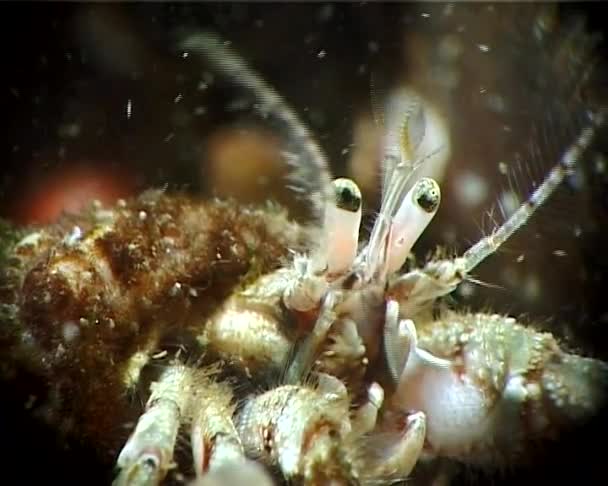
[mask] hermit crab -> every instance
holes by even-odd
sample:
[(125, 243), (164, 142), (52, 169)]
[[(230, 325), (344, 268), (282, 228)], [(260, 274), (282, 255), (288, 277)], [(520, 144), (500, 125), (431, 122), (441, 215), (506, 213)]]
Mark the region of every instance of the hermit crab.
[[(511, 316), (454, 309), (443, 301), (530, 218), (575, 167), (605, 119), (602, 109), (588, 111), (587, 125), (527, 200), (500, 226), (459, 256), (435, 258), (420, 266), (411, 265), (407, 257), (441, 205), (441, 191), (436, 180), (416, 175), (431, 154), (421, 151), (426, 127), (424, 103), (405, 90), (390, 98), (382, 155), (382, 202), (367, 242), (359, 241), (363, 196), (352, 179), (331, 179), (326, 161), (310, 133), (284, 101), (214, 34), (185, 34), (180, 49), (204, 60), (212, 70), (255, 94), (257, 111), (283, 126), (296, 179), (306, 179), (318, 225), (301, 225), (290, 220), (282, 208), (272, 204), (255, 207), (152, 190), (108, 209), (99, 205), (47, 227), (10, 234), (2, 248), (2, 343), (10, 357), (2, 372), (14, 378), (27, 371), (42, 382), (35, 413), (67, 435), (89, 443), (116, 461), (115, 485), (156, 485), (171, 480), (221, 485), (290, 483), (315, 484), (390, 484), (408, 479), (417, 464), (443, 457), (470, 465), (501, 467), (520, 462), (534, 443), (546, 441), (594, 416), (603, 405), (608, 377), (608, 364), (570, 352), (551, 335), (526, 327)], [(177, 457), (180, 437), (187, 438), (187, 462)]]

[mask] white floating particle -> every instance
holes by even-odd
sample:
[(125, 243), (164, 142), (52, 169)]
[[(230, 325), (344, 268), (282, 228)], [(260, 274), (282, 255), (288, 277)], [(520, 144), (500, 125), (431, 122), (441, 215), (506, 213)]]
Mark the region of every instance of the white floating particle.
[(189, 54), (188, 52), (183, 52), (182, 54), (182, 58), (188, 58)]
[(557, 257), (563, 257), (567, 256), (567, 252), (563, 250), (559, 249), (557, 249), (553, 251), (553, 255)]
[(147, 217), (147, 213), (144, 211), (139, 211), (138, 216), (139, 220), (143, 222), (144, 221), (145, 221)]
[(181, 93), (177, 95), (174, 99), (174, 103), (179, 103), (183, 98), (182, 94)]
[(334, 6), (331, 4), (324, 4), (320, 9), (318, 14), (318, 18), (319, 22), (326, 22), (332, 18), (334, 11)]
[(508, 173), (508, 165), (504, 162), (499, 162), (498, 167), (499, 172), (503, 175), (507, 175)]
[(535, 274), (529, 274), (525, 280), (523, 287), (524, 291), (524, 295), (528, 301), (532, 301), (537, 300), (541, 293), (541, 287), (540, 282), (538, 278)]
[(595, 173), (598, 174), (604, 174), (606, 170), (606, 160), (605, 158), (601, 156), (597, 156), (595, 159), (594, 164)]
[(182, 288), (182, 286), (180, 282), (176, 282), (171, 288), (169, 292), (170, 296), (173, 297), (177, 296), (180, 292)]
[(78, 226), (74, 226), (69, 234), (65, 237), (64, 242), (66, 246), (71, 247), (75, 246), (82, 238), (83, 234), (82, 229)]
[(71, 342), (79, 336), (80, 330), (78, 326), (72, 321), (68, 321), (63, 324), (62, 329), (62, 334), (63, 340), (67, 343)]
[(487, 198), (489, 191), (488, 185), (484, 179), (478, 174), (471, 171), (467, 171), (458, 176), (455, 182), (455, 188), (456, 196), (460, 203), (466, 208), (473, 208), (479, 205)]
[(486, 53), (484, 52), (489, 52), (491, 48), (490, 47), (489, 45), (483, 44), (478, 44), (477, 46), (480, 51)]
[(130, 119), (132, 115), (132, 101), (130, 98), (127, 102), (126, 109), (126, 113), (127, 119)]
[(321, 59), (324, 58), (325, 58), (326, 54), (327, 54), (325, 50), (323, 49), (318, 52), (317, 57)]
[(464, 298), (469, 298), (473, 296), (475, 292), (475, 286), (468, 282), (463, 282), (459, 287), (459, 291), (460, 295)]
[(60, 137), (65, 138), (76, 138), (80, 135), (81, 131), (81, 126), (77, 123), (68, 123), (61, 125), (58, 129), (58, 133)]

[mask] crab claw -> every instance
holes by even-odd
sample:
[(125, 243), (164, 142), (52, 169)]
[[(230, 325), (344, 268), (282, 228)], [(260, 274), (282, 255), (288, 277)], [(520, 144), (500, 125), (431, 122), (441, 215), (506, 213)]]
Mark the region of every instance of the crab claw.
[(379, 432), (367, 438), (361, 457), (363, 458), (359, 466), (359, 476), (364, 484), (367, 479), (376, 480), (381, 479), (387, 481), (404, 479), (410, 474), (417, 462), (423, 450), (426, 434), (426, 418), (424, 412), (417, 412), (408, 416), (398, 431)]
[(427, 449), (434, 455), (458, 460), (471, 465), (493, 466), (525, 462), (534, 451), (537, 442), (553, 440), (566, 430), (577, 427), (595, 416), (606, 403), (608, 379), (608, 365), (598, 360), (574, 355), (563, 350), (553, 336), (520, 324), (513, 318), (499, 315), (446, 313), (443, 318), (435, 322), (432, 331), (422, 328), (419, 337), (420, 344), (435, 355), (452, 357), (452, 365), (444, 368), (436, 366), (410, 366), (413, 360), (409, 359), (390, 405), (398, 410), (423, 410), (427, 418)]

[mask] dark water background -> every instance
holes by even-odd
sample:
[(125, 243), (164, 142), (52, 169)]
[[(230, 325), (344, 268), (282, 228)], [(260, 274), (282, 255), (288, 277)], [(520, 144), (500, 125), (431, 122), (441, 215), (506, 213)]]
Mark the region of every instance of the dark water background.
[[(440, 243), (461, 251), (478, 238), (485, 213), (506, 185), (495, 170), (499, 162), (522, 156), (526, 170), (515, 175), (521, 194), (529, 192), (576, 134), (583, 105), (575, 100), (569, 112), (566, 96), (580, 89), (567, 81), (578, 78), (579, 63), (554, 44), (528, 46), (538, 14), (535, 6), (498, 4), (489, 10), (487, 4), (456, 5), (452, 15), (445, 17), (445, 5), (353, 3), (335, 4), (142, 4), (6, 3), (0, 6), (1, 63), (0, 97), (3, 114), (0, 184), (0, 216), (23, 222), (23, 206), (54, 177), (60, 178), (84, 166), (105, 174), (119, 174), (125, 183), (118, 192), (134, 193), (154, 185), (206, 193), (214, 192), (213, 179), (206, 165), (210, 133), (238, 122), (257, 123), (246, 102), (238, 104), (239, 90), (219, 80), (205, 90), (175, 49), (174, 34), (182, 28), (211, 28), (232, 42), (235, 49), (295, 107), (327, 153), (336, 175), (348, 174), (355, 120), (370, 111), (370, 75), (377, 73), (387, 83), (404, 76), (447, 112), (453, 129), (453, 153), (446, 176), (444, 207), (420, 244), (420, 254)], [(539, 322), (587, 353), (608, 359), (608, 307), (604, 293), (607, 267), (607, 171), (601, 170), (607, 130), (603, 131), (577, 178), (570, 181), (542, 213), (495, 258), (480, 268), (478, 278), (502, 288), (477, 288), (472, 297), (462, 298), (464, 305), (522, 315)], [(61, 482), (65, 484), (104, 484), (106, 471), (99, 471), (86, 450), (63, 452), (53, 442), (52, 433), (31, 423), (21, 404), (10, 402), (10, 389), (0, 408), (0, 462), (14, 483)], [(563, 440), (538, 469), (488, 476), (466, 473), (462, 479), (508, 485), (539, 478), (559, 484), (577, 480), (589, 484), (601, 483), (602, 447), (589, 439), (601, 440), (606, 423), (601, 417), (591, 427)], [(470, 166), (482, 174), (491, 190), (486, 204), (472, 210), (460, 207), (448, 188)], [(601, 4), (560, 4), (555, 11), (564, 26), (578, 13), (587, 15), (586, 31), (602, 31)], [(607, 87), (605, 41), (599, 41), (595, 78), (584, 85), (581, 97), (602, 100)], [(463, 38), (462, 61), (450, 66), (437, 55), (436, 46), (449, 33)], [(481, 101), (488, 85), (500, 91), (509, 109), (500, 115), (490, 113)], [(445, 82), (455, 73), (460, 81), (448, 89)], [(521, 265), (513, 264), (521, 253), (527, 256)], [(372, 207), (377, 193), (366, 195)], [(508, 136), (498, 128), (509, 124)], [(572, 120), (559, 116), (572, 112)]]

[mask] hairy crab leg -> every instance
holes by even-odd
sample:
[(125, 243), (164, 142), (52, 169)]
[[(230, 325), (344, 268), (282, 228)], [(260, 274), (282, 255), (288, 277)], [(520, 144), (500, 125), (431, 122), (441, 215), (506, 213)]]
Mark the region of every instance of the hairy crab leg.
[(120, 453), (117, 462), (120, 472), (115, 482), (115, 486), (150, 486), (159, 484), (173, 464), (173, 453), (179, 427), (184, 415), (191, 386), (191, 375), (184, 366), (171, 366), (163, 372), (159, 380), (151, 385), (151, 395), (147, 403), (145, 413), (140, 417), (133, 433)]
[(227, 384), (214, 382), (206, 375), (196, 379), (196, 394), (192, 398), (192, 411), (191, 440), (195, 474), (199, 477), (224, 467), (237, 466), (246, 460), (241, 442), (232, 420), (233, 413), (236, 407), (232, 400), (232, 391)]
[(342, 440), (350, 432), (350, 422), (348, 418), (349, 400), (343, 385), (335, 390), (317, 389), (307, 386), (284, 385), (247, 400), (237, 418), (237, 427), (247, 454), (270, 465), (277, 464), (288, 479), (300, 478), (307, 484), (349, 484), (350, 468), (343, 455)]

